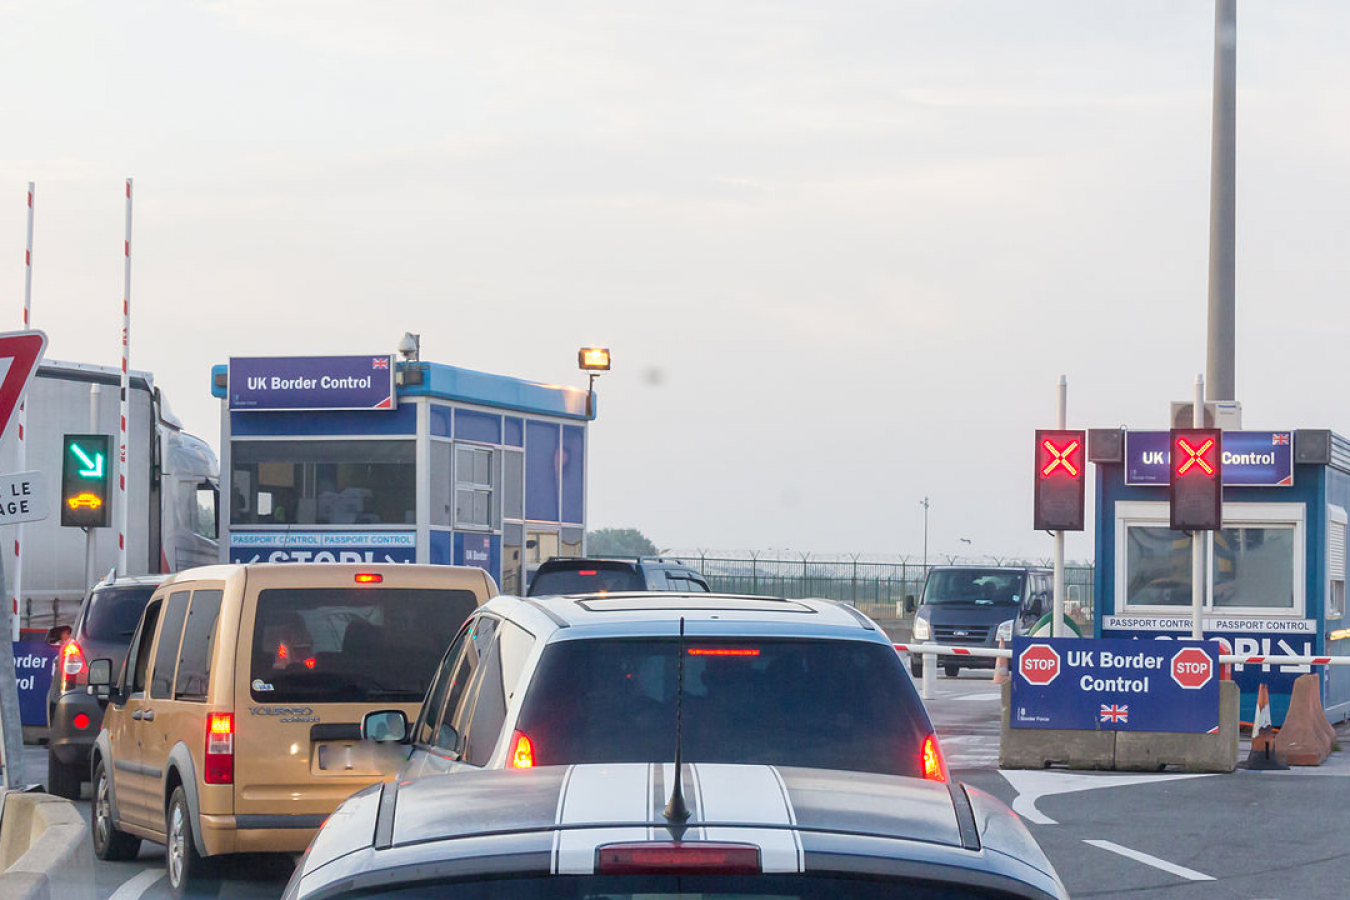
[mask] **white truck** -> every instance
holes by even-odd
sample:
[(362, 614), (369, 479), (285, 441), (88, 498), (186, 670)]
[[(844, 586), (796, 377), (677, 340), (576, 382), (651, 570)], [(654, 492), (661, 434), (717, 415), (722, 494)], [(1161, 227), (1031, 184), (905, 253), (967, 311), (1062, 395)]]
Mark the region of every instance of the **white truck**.
[[(86, 538), (83, 528), (60, 526), (61, 455), (64, 434), (100, 433), (110, 435), (110, 463), (114, 463), (118, 441), (120, 369), (45, 359), (32, 379), (27, 394), (27, 463), (20, 465), (16, 423), (0, 442), (0, 473), (34, 469), (45, 473), (49, 518), (22, 526), (23, 571), (19, 615), (23, 628), (44, 628), (73, 619), (89, 586), (86, 582)], [(128, 422), (128, 571), (116, 574), (127, 576), (174, 571), (220, 561), (217, 539), (218, 459), (208, 443), (185, 432), (149, 373), (133, 371), (130, 378), (130, 412)], [(95, 529), (93, 570), (96, 581), (117, 565), (117, 494), (114, 489), (111, 527)], [(16, 526), (0, 526), (0, 552), (4, 553), (5, 603), (12, 595)]]

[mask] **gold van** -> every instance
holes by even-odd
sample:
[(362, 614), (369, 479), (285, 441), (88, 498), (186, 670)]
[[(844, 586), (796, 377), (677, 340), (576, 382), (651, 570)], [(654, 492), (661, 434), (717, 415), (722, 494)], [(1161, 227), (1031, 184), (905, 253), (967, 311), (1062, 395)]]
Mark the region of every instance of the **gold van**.
[(96, 856), (110, 860), (134, 858), (142, 840), (165, 844), (169, 886), (175, 897), (213, 882), (213, 857), (237, 852), (301, 852), (326, 816), (356, 790), (394, 775), (403, 758), (384, 759), (385, 747), (359, 739), (363, 714), (376, 709), (397, 708), (414, 718), (445, 649), (468, 616), (497, 592), (492, 579), (481, 569), (446, 565), (287, 564), (216, 565), (184, 571), (165, 579), (146, 606), (119, 676), (114, 677), (108, 659), (90, 662), (90, 692), (106, 693), (110, 701), (90, 759), (94, 794), (91, 825)]

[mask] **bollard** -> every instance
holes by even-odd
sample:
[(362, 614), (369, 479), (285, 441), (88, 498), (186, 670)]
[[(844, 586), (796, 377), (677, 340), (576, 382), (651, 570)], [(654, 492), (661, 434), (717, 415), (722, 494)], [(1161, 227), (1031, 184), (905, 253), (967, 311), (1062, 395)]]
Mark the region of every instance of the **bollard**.
[(936, 675), (937, 657), (935, 653), (926, 650), (923, 654), (922, 685), (921, 696), (924, 701), (934, 698), (934, 686)]

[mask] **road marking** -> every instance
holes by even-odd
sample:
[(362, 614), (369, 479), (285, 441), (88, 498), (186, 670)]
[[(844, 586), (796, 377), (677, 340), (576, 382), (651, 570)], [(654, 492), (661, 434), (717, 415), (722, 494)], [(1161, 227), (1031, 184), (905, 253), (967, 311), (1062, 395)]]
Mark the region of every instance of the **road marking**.
[(165, 868), (147, 868), (120, 885), (110, 896), (107, 900), (138, 900), (145, 892), (165, 875)]
[(1104, 840), (1083, 839), (1085, 843), (1120, 855), (1180, 877), (1193, 881), (1212, 881), (1216, 879), (1203, 873), (1161, 859), (1145, 853)]
[(1025, 820), (1041, 825), (1057, 825), (1057, 821), (1040, 812), (1036, 806), (1037, 799), (1044, 796), (1095, 789), (1117, 787), (1212, 776), (1196, 774), (1163, 774), (1099, 775), (1077, 774), (1043, 770), (1008, 770), (999, 772), (1018, 793), (1011, 807)]

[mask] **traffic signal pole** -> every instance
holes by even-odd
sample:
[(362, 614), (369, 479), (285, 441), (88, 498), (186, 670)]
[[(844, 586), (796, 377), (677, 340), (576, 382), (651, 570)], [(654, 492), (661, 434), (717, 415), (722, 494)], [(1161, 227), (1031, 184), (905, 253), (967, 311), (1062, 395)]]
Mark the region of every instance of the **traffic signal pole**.
[[(1056, 530), (1054, 536), (1053, 563), (1053, 610), (1052, 637), (1068, 637), (1064, 621), (1064, 530)], [(1058, 385), (1057, 404), (1057, 428), (1063, 430), (1067, 428), (1067, 381), (1065, 376), (1061, 375)]]
[[(1212, 532), (1208, 531), (1191, 531), (1192, 562), (1192, 639), (1203, 640), (1203, 612), (1205, 592), (1205, 553), (1207, 541)], [(1204, 428), (1204, 376), (1197, 375), (1195, 386), (1193, 409), (1193, 428)]]
[[(86, 592), (93, 586), (95, 577), (95, 529), (91, 527), (85, 527), (85, 567), (84, 588)], [(98, 404), (102, 386), (93, 383), (90, 387), (89, 414), (89, 432), (98, 433)]]

